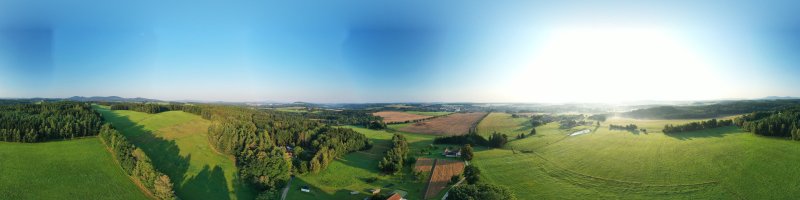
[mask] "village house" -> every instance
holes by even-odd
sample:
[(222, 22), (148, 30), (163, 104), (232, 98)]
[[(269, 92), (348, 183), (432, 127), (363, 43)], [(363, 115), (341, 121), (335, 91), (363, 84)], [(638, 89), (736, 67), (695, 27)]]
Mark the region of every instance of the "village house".
[(450, 157), (460, 157), (461, 155), (461, 151), (460, 149), (456, 150), (450, 150), (449, 148), (445, 148), (442, 154), (443, 156)]

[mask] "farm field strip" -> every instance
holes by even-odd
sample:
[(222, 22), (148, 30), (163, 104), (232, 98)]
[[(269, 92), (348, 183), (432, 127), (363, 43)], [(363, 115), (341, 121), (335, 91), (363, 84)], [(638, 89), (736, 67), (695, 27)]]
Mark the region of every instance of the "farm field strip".
[(508, 135), (510, 139), (514, 139), (516, 135), (525, 134), (529, 134), (532, 128), (529, 118), (523, 117), (514, 118), (511, 114), (505, 113), (496, 112), (492, 112), (480, 121), (477, 127), (477, 133), (484, 137), (488, 138), (491, 134), (495, 132)]
[(418, 120), (426, 119), (434, 117), (434, 116), (427, 115), (411, 114), (413, 113), (394, 111), (379, 111), (381, 112), (376, 112), (372, 114), (383, 118), (385, 123), (400, 123), (413, 121)]
[(440, 159), (433, 160), (433, 164), (432, 170), (425, 194), (424, 199), (428, 199), (433, 197), (440, 193), (442, 190), (446, 189), (450, 180), (452, 176), (463, 173), (464, 167), (464, 162), (460, 161)]
[(456, 113), (442, 117), (424, 121), (409, 124), (398, 128), (398, 130), (406, 132), (437, 135), (460, 135), (468, 133), (468, 131), (479, 123), (487, 114), (482, 112), (474, 112), (472, 113)]

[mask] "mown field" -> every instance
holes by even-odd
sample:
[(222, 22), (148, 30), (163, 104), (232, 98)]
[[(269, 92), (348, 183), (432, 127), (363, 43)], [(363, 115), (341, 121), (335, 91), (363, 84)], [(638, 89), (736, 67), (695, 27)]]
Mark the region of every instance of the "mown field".
[(207, 141), (207, 130), (210, 122), (194, 115), (180, 111), (172, 111), (154, 114), (123, 110), (112, 111), (104, 107), (97, 106), (96, 109), (134, 144), (143, 149), (151, 158), (156, 168), (169, 176), (175, 184), (176, 195), (183, 199), (253, 199), (256, 193), (251, 187), (241, 184), (237, 177), (237, 171), (234, 162), (231, 158), (215, 152)]
[[(414, 166), (406, 166), (401, 173), (394, 175), (386, 175), (381, 173), (377, 166), (379, 161), (384, 156), (384, 152), (389, 149), (391, 137), (393, 133), (356, 127), (347, 126), (359, 132), (364, 134), (373, 141), (374, 145), (372, 149), (348, 154), (334, 161), (324, 170), (316, 174), (312, 173), (298, 176), (292, 181), (287, 199), (355, 199), (360, 200), (368, 196), (370, 189), (378, 188), (390, 192), (396, 190), (407, 192), (407, 199), (421, 199), (427, 180), (416, 180), (412, 172)], [(409, 143), (410, 152), (409, 156), (447, 159), (439, 154), (447, 145), (437, 145), (435, 150), (430, 148), (434, 136), (430, 135), (407, 133), (400, 133), (405, 135)], [(313, 192), (307, 193), (299, 191), (301, 186), (309, 186)], [(365, 180), (374, 177), (378, 179), (370, 184)], [(351, 195), (350, 191), (359, 191), (358, 195)], [(430, 153), (420, 154), (423, 149)], [(440, 199), (443, 193), (437, 195)]]
[(530, 118), (521, 117), (519, 118), (513, 118), (511, 114), (494, 112), (487, 116), (478, 124), (477, 129), (478, 134), (488, 139), (490, 135), (495, 132), (505, 134), (509, 136), (509, 138), (513, 140), (517, 135), (522, 134), (529, 134), (532, 128), (530, 122)]
[(441, 116), (450, 114), (453, 112), (441, 112), (423, 111), (406, 111), (404, 112), (418, 115), (435, 116)]
[(80, 139), (35, 143), (18, 143), (0, 142), (0, 199), (148, 199), (125, 173), (99, 139), (94, 137)]
[[(744, 132), (735, 127), (728, 127), (669, 135), (661, 134), (660, 129), (666, 124), (682, 124), (693, 120), (639, 120), (615, 118), (603, 123), (600, 127), (577, 127), (572, 130), (559, 130), (556, 122), (537, 128), (537, 136), (510, 142), (507, 148), (476, 152), (474, 164), (482, 169), (484, 180), (508, 186), (522, 199), (796, 199), (800, 193), (800, 182), (794, 177), (800, 177), (800, 143), (781, 139), (763, 137)], [(645, 128), (648, 132), (608, 130), (608, 124), (623, 125), (632, 123)], [(576, 136), (567, 136), (573, 131), (586, 128), (592, 129), (592, 133)]]
[(406, 125), (394, 127), (390, 125), (390, 128), (395, 128), (400, 131), (413, 133), (417, 133), (437, 135), (460, 135), (468, 133), (469, 129), (480, 121), (487, 113), (482, 112), (475, 112), (471, 113), (457, 113), (446, 116), (414, 123), (409, 123)]
[(382, 117), (384, 122), (387, 123), (393, 123), (410, 121), (430, 118), (433, 116), (427, 115), (421, 115), (404, 112), (394, 111), (379, 111), (381, 112), (376, 112), (372, 114), (376, 116)]

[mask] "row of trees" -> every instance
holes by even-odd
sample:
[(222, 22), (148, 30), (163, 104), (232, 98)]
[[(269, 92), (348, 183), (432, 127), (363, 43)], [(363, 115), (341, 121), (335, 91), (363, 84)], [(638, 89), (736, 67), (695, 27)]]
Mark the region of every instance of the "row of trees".
[(677, 125), (677, 126), (669, 124), (665, 125), (664, 129), (661, 131), (666, 134), (686, 132), (702, 130), (709, 129), (734, 125), (733, 120), (722, 120), (712, 119), (704, 121), (697, 122), (693, 122), (681, 125)]
[(636, 131), (638, 127), (638, 126), (634, 124), (622, 125), (616, 125), (610, 124), (609, 127), (610, 130), (619, 130)]
[(383, 171), (392, 174), (401, 171), (406, 159), (409, 150), (408, 143), (406, 139), (403, 135), (399, 134), (395, 134), (392, 138), (392, 148), (386, 151), (384, 156), (382, 160), (378, 163), (378, 167)]
[(790, 138), (794, 140), (800, 140), (800, 107), (785, 109), (772, 112), (753, 112), (755, 113), (745, 115), (736, 119), (734, 123), (738, 126), (742, 127), (745, 130), (757, 134), (766, 136), (783, 137)]
[(21, 102), (13, 102), (15, 103), (0, 104), (0, 141), (19, 142), (39, 142), (51, 140), (66, 139), (97, 135), (102, 124), (102, 118), (99, 113), (93, 110), (90, 104), (77, 102), (43, 102), (39, 103)]
[(148, 192), (158, 199), (176, 199), (173, 189), (173, 185), (169, 177), (155, 169), (149, 157), (143, 151), (132, 144), (120, 133), (109, 124), (105, 124), (101, 127), (99, 135), (105, 145), (108, 147), (123, 169), (128, 175), (134, 177), (139, 184), (148, 190)]

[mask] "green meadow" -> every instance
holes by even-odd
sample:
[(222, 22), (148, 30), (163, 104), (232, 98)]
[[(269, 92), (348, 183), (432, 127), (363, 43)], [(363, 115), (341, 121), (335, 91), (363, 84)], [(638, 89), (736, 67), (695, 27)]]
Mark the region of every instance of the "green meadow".
[(20, 143), (0, 142), (0, 199), (148, 199), (125, 173), (99, 139), (94, 137), (61, 141), (55, 141), (39, 143)]
[(156, 168), (169, 176), (174, 182), (177, 196), (183, 199), (252, 199), (255, 195), (255, 190), (238, 180), (237, 169), (232, 158), (216, 152), (210, 145), (207, 139), (207, 130), (210, 122), (195, 115), (179, 111), (172, 111), (154, 114), (123, 110), (110, 110), (106, 107), (97, 106), (96, 109), (102, 114), (106, 121), (110, 122), (127, 137), (132, 143), (141, 148), (151, 157)]
[(493, 112), (488, 115), (478, 124), (477, 129), (478, 134), (486, 138), (488, 138), (491, 134), (495, 132), (504, 134), (508, 135), (510, 140), (514, 140), (517, 135), (522, 134), (529, 134), (532, 128), (530, 123), (530, 119), (523, 117), (517, 118), (513, 118), (511, 114), (505, 113)]
[[(383, 174), (378, 168), (378, 162), (384, 157), (384, 152), (390, 148), (390, 141), (393, 133), (399, 133), (405, 135), (409, 143), (410, 152), (408, 156), (447, 159), (441, 155), (441, 151), (448, 145), (435, 145), (435, 149), (430, 149), (434, 136), (430, 135), (408, 133), (389, 130), (374, 130), (351, 126), (347, 126), (367, 136), (373, 143), (373, 147), (369, 150), (350, 153), (332, 162), (327, 168), (320, 172), (307, 174), (298, 176), (292, 181), (287, 199), (362, 199), (369, 196), (369, 189), (380, 188), (388, 193), (396, 190), (407, 192), (406, 199), (421, 199), (427, 180), (416, 180), (412, 172), (413, 166), (404, 167), (403, 171), (394, 175)], [(308, 186), (312, 189), (310, 193), (300, 191), (301, 186)], [(367, 178), (377, 178), (375, 182), (368, 183)], [(349, 194), (353, 191), (358, 191), (357, 195)], [(420, 153), (424, 149), (431, 153)]]
[[(558, 129), (557, 122), (538, 127), (536, 136), (510, 142), (505, 148), (477, 152), (473, 164), (482, 168), (484, 180), (508, 186), (522, 199), (791, 199), (800, 193), (796, 177), (800, 177), (800, 143), (783, 139), (763, 137), (744, 132), (735, 127), (728, 127), (669, 135), (661, 134), (660, 129), (666, 124), (681, 124), (694, 120), (640, 120), (613, 118), (598, 127), (588, 126), (565, 130)], [(608, 124), (623, 125), (634, 123), (648, 132), (608, 130)], [(591, 129), (591, 133), (569, 137), (573, 131)]]

